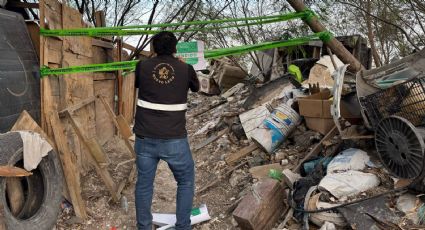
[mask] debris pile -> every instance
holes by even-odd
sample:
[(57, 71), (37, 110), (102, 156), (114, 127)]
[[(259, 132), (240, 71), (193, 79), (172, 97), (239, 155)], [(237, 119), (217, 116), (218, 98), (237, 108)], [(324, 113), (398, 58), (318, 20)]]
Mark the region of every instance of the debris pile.
[[(373, 134), (374, 128), (365, 128), (359, 106), (353, 106), (353, 95), (358, 89), (352, 85), (354, 77), (344, 71), (346, 66), (331, 68), (322, 63), (327, 61), (321, 59), (310, 71), (312, 78), (296, 84), (291, 76), (285, 75), (265, 83), (257, 84), (241, 79), (237, 82), (233, 82), (233, 87), (214, 96), (208, 95), (190, 94), (189, 126), (188, 131), (192, 144), (198, 171), (202, 171), (197, 182), (196, 201), (201, 202), (218, 191), (225, 190), (223, 197), (209, 204), (213, 215), (219, 212), (221, 221), (242, 229), (298, 229), (313, 226), (323, 229), (351, 228), (356, 229), (406, 229), (418, 227), (423, 222), (424, 210), (422, 191), (407, 189), (414, 178), (401, 177), (394, 172), (394, 161), (389, 163), (377, 149)], [(394, 148), (403, 147), (406, 153), (400, 155), (405, 161), (416, 155), (408, 147), (404, 146), (393, 135)], [(199, 229), (219, 229), (227, 225), (213, 218), (209, 223), (199, 225)], [(220, 205), (223, 200), (231, 201), (226, 210)], [(332, 77), (328, 74), (329, 69), (336, 70)], [(423, 158), (421, 154), (418, 165), (422, 167)], [(339, 88), (338, 83), (344, 76), (343, 85)], [(320, 82), (320, 75), (328, 78)], [(336, 74), (342, 72), (343, 76)]]

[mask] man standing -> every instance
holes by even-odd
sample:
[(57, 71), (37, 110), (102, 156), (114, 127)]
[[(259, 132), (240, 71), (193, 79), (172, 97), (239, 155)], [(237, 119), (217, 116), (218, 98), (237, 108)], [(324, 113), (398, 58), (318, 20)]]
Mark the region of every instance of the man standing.
[(177, 220), (175, 230), (186, 230), (191, 229), (190, 215), (194, 193), (194, 165), (187, 137), (185, 113), (187, 109), (187, 99), (188, 89), (196, 93), (199, 89), (199, 83), (194, 68), (173, 56), (176, 52), (177, 39), (172, 32), (163, 31), (153, 36), (152, 43), (156, 57), (138, 63), (136, 69), (136, 86), (139, 90), (134, 130), (136, 136), (135, 149), (137, 156), (138, 175), (135, 194), (136, 204), (137, 226), (139, 230), (152, 230), (152, 219), (151, 208), (153, 192), (153, 184), (159, 159), (167, 162), (177, 182), (177, 195), (176, 214)]

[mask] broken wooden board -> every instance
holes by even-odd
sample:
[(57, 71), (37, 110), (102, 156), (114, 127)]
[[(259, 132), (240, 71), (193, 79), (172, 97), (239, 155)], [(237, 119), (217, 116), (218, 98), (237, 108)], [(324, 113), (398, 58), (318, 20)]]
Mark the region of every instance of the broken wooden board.
[(217, 140), (222, 136), (227, 133), (228, 133), (229, 129), (230, 128), (225, 128), (225, 129), (220, 131), (216, 134), (211, 136), (210, 137), (194, 146), (194, 151), (196, 151), (200, 149)]
[(117, 117), (116, 115), (116, 119), (120, 128), (121, 134), (124, 137), (122, 138), (129, 139), (133, 134), (133, 133), (125, 118), (124, 119), (123, 115), (118, 115)]
[(0, 177), (24, 177), (32, 175), (32, 173), (25, 170), (25, 169), (13, 166), (5, 165), (7, 166), (0, 166)]
[[(67, 116), (71, 123), (74, 129), (78, 135), (82, 142), (89, 151), (89, 153), (85, 152), (86, 156), (90, 162), (95, 168), (98, 175), (100, 175), (106, 186), (110, 192), (114, 201), (116, 202), (119, 200), (120, 194), (117, 193), (116, 185), (111, 176), (106, 166), (107, 161), (106, 155), (101, 148), (99, 144), (95, 139), (91, 141), (87, 138), (79, 127), (79, 125), (72, 117), (68, 112)], [(97, 161), (97, 159), (103, 160), (105, 163)]]
[(46, 139), (51, 146), (55, 149), (56, 149), (56, 145), (47, 135), (26, 110), (24, 110), (19, 117), (11, 129), (11, 131), (31, 131), (35, 132), (39, 134), (45, 139)]
[(298, 164), (293, 171), (296, 172), (298, 172), (301, 166), (304, 162), (310, 158), (315, 156), (318, 154), (319, 154), (323, 147), (323, 142), (324, 142), (335, 136), (338, 132), (338, 130), (336, 126), (334, 126), (322, 139), (319, 143), (314, 146), (310, 151)]
[(68, 145), (66, 137), (64, 133), (64, 128), (61, 122), (58, 113), (52, 112), (50, 116), (50, 124), (53, 128), (54, 136), (57, 146), (58, 152), (60, 157), (65, 178), (71, 201), (73, 205), (76, 216), (83, 219), (87, 219), (87, 214), (84, 202), (82, 198), (81, 193), (80, 175), (78, 167), (76, 166), (76, 162), (75, 157), (71, 151)]
[(74, 129), (80, 139), (85, 146), (96, 161), (100, 166), (105, 167), (109, 164), (109, 160), (107, 156), (100, 145), (94, 137), (90, 138), (87, 137), (84, 132), (81, 128), (81, 124), (80, 124), (74, 119), (69, 111), (66, 111), (67, 117)]
[(66, 116), (66, 114), (68, 111), (71, 115), (72, 114), (76, 111), (91, 103), (95, 101), (95, 97), (90, 97), (88, 98), (83, 100), (59, 112), (59, 115), (62, 117)]
[(257, 149), (258, 149), (258, 147), (257, 145), (253, 143), (246, 147), (245, 147), (238, 151), (234, 153), (231, 153), (229, 156), (225, 157), (225, 160), (228, 165), (232, 165), (239, 161), (241, 159), (247, 156), (252, 152)]
[(233, 216), (241, 229), (252, 230), (268, 230), (272, 229), (284, 210), (284, 187), (276, 180), (267, 178), (261, 180), (252, 186), (252, 192), (245, 196), (234, 211)]
[(130, 171), (128, 178), (122, 180), (119, 185), (117, 189), (117, 194), (121, 194), (121, 193), (124, 189), (127, 183), (131, 183), (136, 175), (137, 171), (137, 167), (135, 163), (134, 163)]
[[(128, 124), (124, 122), (121, 121), (121, 124), (117, 119), (117, 117), (112, 109), (103, 97), (99, 95), (97, 95), (97, 98), (101, 101), (105, 108), (110, 118), (118, 130), (119, 132), (123, 137), (128, 136), (128, 131), (129, 129), (131, 133), (131, 130)], [(137, 155), (136, 154), (133, 147), (132, 146), (129, 141), (129, 138), (123, 138), (124, 142), (128, 149), (131, 157), (135, 157)], [(121, 120), (123, 120), (122, 117)]]
[(270, 170), (273, 169), (281, 172), (283, 169), (283, 167), (279, 164), (281, 163), (275, 163), (273, 164), (263, 165), (250, 168), (249, 171), (253, 178), (260, 179), (269, 177), (268, 175)]

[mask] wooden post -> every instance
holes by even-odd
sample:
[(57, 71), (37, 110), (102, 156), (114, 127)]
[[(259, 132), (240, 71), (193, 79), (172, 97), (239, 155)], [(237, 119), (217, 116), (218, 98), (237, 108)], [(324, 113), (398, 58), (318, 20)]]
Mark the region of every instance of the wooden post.
[(103, 11), (97, 11), (94, 13), (95, 19), (95, 26), (98, 27), (106, 27), (106, 23), (105, 12)]
[[(122, 114), (123, 108), (122, 93), (123, 95), (122, 89), (123, 85), (123, 81), (122, 70), (118, 70), (117, 73), (118, 91), (118, 114)], [(118, 38), (118, 57), (118, 61), (122, 61), (122, 49), (123, 47), (121, 38)]]
[(56, 112), (52, 112), (50, 116), (50, 125), (53, 127), (54, 137), (57, 144), (57, 148), (61, 161), (63, 170), (69, 193), (75, 212), (76, 216), (86, 220), (87, 214), (84, 202), (82, 198), (81, 193), (80, 177), (79, 170), (75, 163), (75, 160), (72, 159), (72, 153), (68, 145), (66, 137), (64, 133), (64, 129)]
[[(340, 58), (343, 63), (349, 64), (348, 68), (350, 71), (357, 72), (364, 68), (360, 62), (335, 38), (333, 38), (325, 44)], [(313, 17), (309, 22), (306, 22), (313, 32), (318, 32), (327, 31), (324, 25), (319, 21), (317, 17)], [(287, 0), (288, 3), (298, 12), (306, 10), (307, 8), (302, 0)]]

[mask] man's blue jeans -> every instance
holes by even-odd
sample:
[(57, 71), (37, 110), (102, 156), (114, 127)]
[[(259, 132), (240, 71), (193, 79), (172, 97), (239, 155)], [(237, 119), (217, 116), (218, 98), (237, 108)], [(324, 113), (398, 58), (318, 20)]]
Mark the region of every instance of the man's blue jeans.
[(136, 138), (135, 147), (135, 151), (137, 155), (136, 161), (138, 169), (138, 176), (136, 185), (135, 198), (136, 206), (137, 224), (138, 230), (152, 230), (152, 217), (151, 210), (153, 191), (153, 185), (157, 167), (159, 160), (163, 160), (168, 163), (169, 167), (173, 173), (174, 177), (177, 182), (177, 195), (176, 214), (177, 220), (175, 230), (190, 230), (191, 226), (190, 217), (194, 193), (194, 163), (187, 138), (177, 139), (163, 139), (141, 138)]

